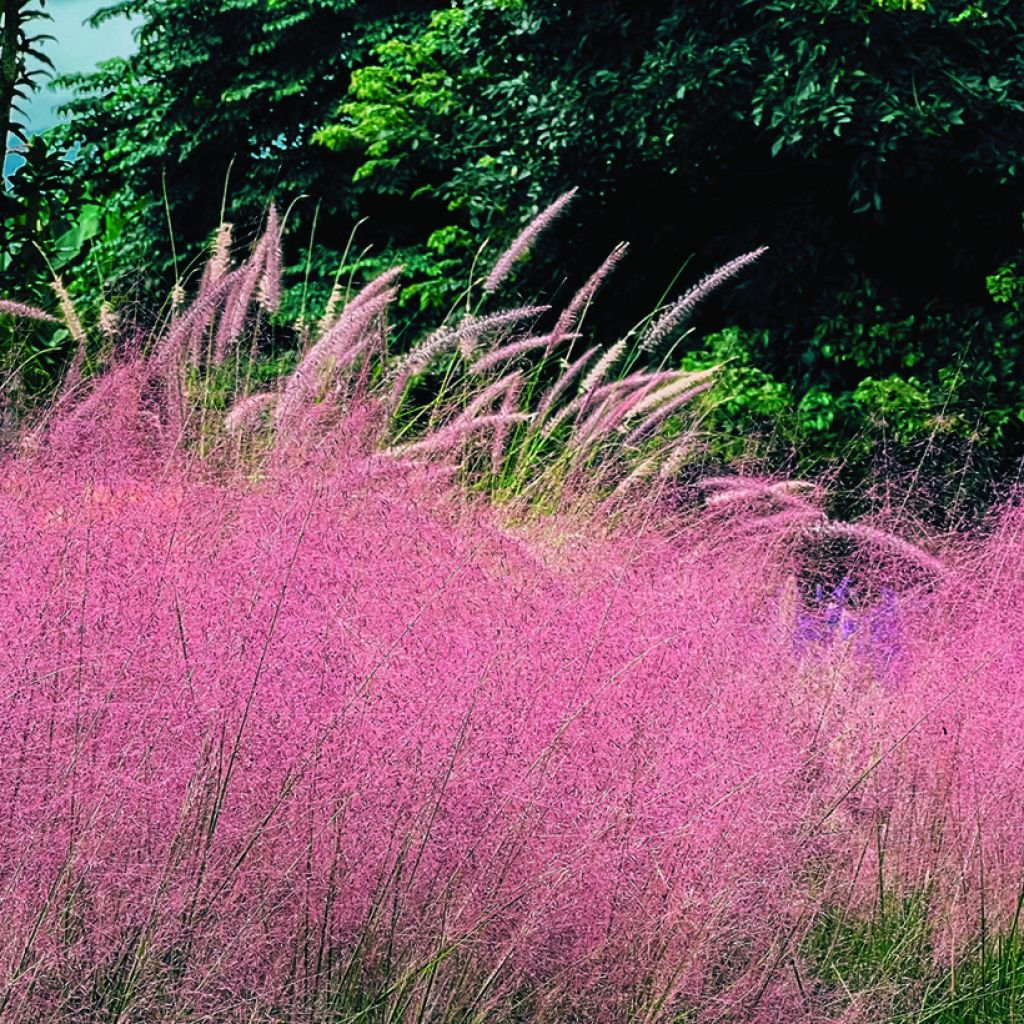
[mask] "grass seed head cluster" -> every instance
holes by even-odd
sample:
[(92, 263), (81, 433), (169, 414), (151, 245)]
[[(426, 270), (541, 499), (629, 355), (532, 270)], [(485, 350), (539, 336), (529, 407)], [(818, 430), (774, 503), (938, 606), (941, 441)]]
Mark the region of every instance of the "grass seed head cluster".
[[(1013, 930), (1022, 889), (1024, 821), (1021, 816), (1024, 515), (1011, 504), (975, 535), (914, 544), (880, 524), (831, 521), (815, 488), (770, 478), (705, 478), (691, 507), (665, 491), (682, 445), (657, 429), (710, 382), (654, 366), (609, 379), (624, 350), (569, 352), (583, 309), (622, 254), (617, 249), (547, 334), (533, 333), (543, 308), (472, 314), (441, 328), (402, 358), (389, 355), (386, 315), (399, 275), (391, 272), (329, 311), (292, 373), (271, 390), (247, 386), (247, 331), (280, 300), (280, 226), (275, 217), (243, 265), (230, 268), (224, 228), (196, 295), (138, 350), (120, 340), (104, 373), (74, 375), (52, 409), (0, 462), (0, 1014), (11, 1021), (254, 1021), (856, 1020), (869, 1004), (821, 972), (820, 921), (872, 919), (919, 900), (929, 961), (956, 964), (993, 930)], [(547, 493), (555, 514), (515, 530), (466, 490), (482, 478), (500, 493)], [(533, 224), (488, 276), (495, 291), (541, 228)], [(235, 359), (237, 391), (224, 409), (208, 384)], [(855, 578), (812, 589), (831, 557)], [(426, 372), (438, 396), (426, 406), (409, 398)], [(48, 314), (6, 302), (0, 312), (42, 318)], [(562, 347), (564, 365), (531, 370)], [(570, 194), (541, 215), (541, 227), (564, 209)]]

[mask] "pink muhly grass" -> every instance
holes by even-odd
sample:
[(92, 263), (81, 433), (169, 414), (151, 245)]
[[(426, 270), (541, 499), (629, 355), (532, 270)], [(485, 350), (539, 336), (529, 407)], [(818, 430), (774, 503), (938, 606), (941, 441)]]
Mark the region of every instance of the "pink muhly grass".
[(863, 523), (846, 523), (833, 520), (825, 520), (811, 528), (819, 534), (852, 539), (869, 548), (887, 550), (938, 577), (946, 575), (948, 568), (943, 561), (917, 545), (888, 531), (879, 529)]
[[(947, 540), (957, 572), (929, 576), (870, 528), (856, 531), (865, 596), (848, 614), (849, 635), (808, 632), (807, 545), (774, 542), (811, 514), (784, 504), (808, 493), (790, 481), (709, 479), (708, 494), (755, 492), (788, 520), (689, 514), (658, 524), (659, 492), (624, 487), (615, 511), (629, 528), (601, 527), (570, 502), (533, 530), (513, 530), (491, 509), (409, 467), (344, 449), (365, 411), (344, 412), (335, 448), (319, 436), (297, 437), (297, 458), (217, 471), (186, 451), (153, 450), (148, 422), (150, 367), (132, 364), (96, 380), (86, 400), (57, 417), (36, 453), (0, 460), (0, 740), (6, 755), (0, 779), (0, 967), (5, 1018), (19, 1024), (74, 1018), (179, 1019), (307, 1020), (363, 1010), (345, 977), (374, 994), (401, 983), (409, 1007), (450, 1005), (499, 1020), (522, 1012), (524, 991), (542, 1005), (526, 1019), (622, 1020), (637, 1015), (811, 1023), (835, 1016), (837, 988), (801, 959), (802, 993), (785, 987), (779, 952), (797, 945), (822, 907), (839, 906), (854, 920), (877, 911), (879, 876), (896, 902), (927, 887), (937, 944), (978, 940), (984, 877), (984, 928), (1011, 928), (1019, 889), (1019, 780), (1024, 769), (1024, 618), (1018, 592), (1024, 565), (1024, 512), (1010, 505), (986, 533)], [(501, 408), (419, 441), (421, 454), (448, 451), (525, 417)], [(896, 584), (895, 619), (879, 618), (874, 593)], [(634, 485), (653, 476), (651, 461), (634, 469)]]
[(537, 215), (526, 227), (497, 261), (485, 281), (484, 290), (488, 293), (494, 293), (509, 275), (518, 261), (525, 255), (537, 239), (568, 206), (579, 190), (574, 188), (562, 195)]
[(767, 247), (763, 246), (735, 258), (705, 276), (694, 286), (684, 293), (682, 297), (671, 304), (651, 326), (640, 344), (640, 352), (650, 352), (668, 335), (685, 321), (700, 302), (708, 295), (747, 266), (751, 264), (767, 251)]

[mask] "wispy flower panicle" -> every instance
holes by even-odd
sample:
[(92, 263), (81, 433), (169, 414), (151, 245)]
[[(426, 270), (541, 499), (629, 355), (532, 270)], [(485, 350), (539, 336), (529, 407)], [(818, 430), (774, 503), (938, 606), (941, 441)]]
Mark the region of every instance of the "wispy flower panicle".
[(262, 308), (271, 313), (275, 312), (280, 308), (281, 294), (282, 259), (282, 229), (275, 206), (271, 204), (268, 214), (268, 220), (264, 235), (259, 244), (263, 251), (262, 270), (257, 288), (256, 301)]
[(210, 257), (204, 270), (200, 286), (200, 294), (204, 293), (207, 288), (221, 279), (230, 269), (231, 250), (233, 226), (227, 222), (222, 222), (219, 226), (213, 240)]
[(101, 303), (98, 315), (97, 326), (102, 337), (109, 342), (113, 342), (117, 339), (120, 327), (118, 315), (107, 301)]
[(384, 292), (392, 289), (396, 284), (404, 271), (404, 266), (396, 265), (374, 278), (357, 293), (345, 306), (343, 311), (349, 310), (376, 299)]
[(71, 296), (59, 275), (52, 281), (52, 287), (57, 297), (63, 320), (72, 338), (77, 345), (84, 348), (86, 341), (86, 333), (77, 314)]
[(402, 359), (394, 373), (389, 400), (390, 406), (395, 407), (401, 399), (410, 380), (427, 369), (438, 357), (450, 351), (455, 347), (453, 331), (443, 328), (433, 332), (417, 345)]
[(584, 392), (591, 402), (611, 394), (624, 394), (637, 395), (639, 399), (648, 394), (660, 384), (668, 382), (677, 377), (679, 371), (638, 371), (630, 374), (626, 377), (601, 384)]
[(205, 294), (195, 300), (192, 305), (174, 318), (154, 345), (150, 357), (151, 366), (164, 367), (170, 362), (179, 362), (189, 346), (190, 341), (204, 332), (216, 315), (222, 299), (237, 282), (244, 271), (240, 269), (230, 272), (208, 288)]
[(10, 300), (0, 300), (0, 314), (13, 316), (18, 318), (35, 320), (48, 323), (57, 323), (58, 319), (49, 313), (30, 305)]
[(396, 296), (396, 289), (392, 288), (378, 293), (371, 299), (351, 304), (342, 314), (335, 325), (310, 348), (284, 385), (276, 411), (278, 423), (283, 423), (296, 413), (321, 385), (323, 373), (328, 369), (336, 372), (351, 363), (371, 340), (369, 333), (377, 318), (382, 316)]
[(584, 379), (580, 387), (580, 393), (585, 395), (593, 391), (605, 378), (625, 352), (628, 342), (628, 338), (622, 338), (610, 347), (599, 360)]
[(509, 275), (519, 259), (524, 256), (544, 230), (565, 210), (577, 193), (578, 189), (574, 188), (562, 195), (537, 215), (513, 242), (495, 264), (485, 281), (484, 288), (486, 292), (493, 293)]
[(549, 338), (546, 334), (540, 337), (532, 336), (497, 349), (478, 359), (470, 366), (470, 372), (474, 374), (481, 374), (525, 354), (547, 347)]
[(239, 434), (257, 420), (260, 414), (274, 406), (278, 397), (276, 393), (270, 392), (252, 394), (242, 398), (235, 402), (225, 418), (225, 429), (232, 434)]
[[(452, 330), (452, 345), (462, 348), (470, 342), (474, 342), (487, 335), (513, 328), (526, 321), (535, 320), (549, 310), (549, 305), (521, 307), (481, 317), (469, 317)], [(463, 351), (464, 358), (470, 358), (475, 348), (471, 347)]]
[(522, 384), (521, 379), (511, 383), (507, 386), (499, 413), (503, 420), (495, 425), (491, 454), (491, 470), (493, 475), (499, 475), (504, 460), (507, 443), (513, 428), (518, 422), (515, 418), (518, 411), (518, 402)]
[(227, 295), (215, 335), (212, 358), (215, 364), (221, 364), (239, 340), (245, 328), (249, 307), (263, 277), (265, 253), (264, 247), (258, 245), (249, 260), (239, 268), (239, 273)]
[(390, 449), (388, 453), (395, 454), (432, 453), (446, 450), (464, 442), (469, 436), (478, 432), (514, 424), (528, 422), (532, 415), (525, 413), (498, 413), (469, 418), (460, 417), (455, 421), (418, 441)]
[(600, 349), (596, 346), (589, 349), (566, 366), (561, 376), (542, 397), (538, 405), (538, 417), (545, 415), (583, 372), (594, 356)]
[(614, 271), (629, 249), (628, 243), (619, 243), (599, 267), (576, 293), (559, 317), (552, 337), (568, 333), (576, 327), (579, 319), (586, 309), (603, 283)]
[(467, 420), (471, 419), (483, 410), (488, 408), (499, 398), (510, 392), (518, 394), (522, 386), (523, 376), (521, 371), (514, 371), (493, 382), (471, 401), (459, 416), (459, 420)]
[(650, 413), (634, 428), (625, 436), (624, 443), (628, 445), (634, 444), (648, 435), (669, 418), (700, 395), (706, 392), (713, 387), (714, 381), (707, 380), (688, 389), (670, 399)]
[(664, 457), (664, 461), (658, 471), (659, 478), (669, 479), (677, 474), (686, 461), (692, 457), (698, 433), (695, 429), (691, 428), (672, 441), (670, 446)]
[(684, 371), (673, 371), (665, 380), (665, 384), (653, 390), (636, 406), (629, 413), (627, 418), (633, 419), (648, 412), (682, 392), (711, 379), (717, 372), (720, 367), (713, 367), (705, 370), (688, 372)]
[(717, 288), (756, 260), (767, 251), (767, 247), (763, 246), (731, 260), (705, 276), (664, 311), (648, 330), (640, 345), (641, 352), (650, 352), (666, 337), (685, 322), (699, 303)]
[(584, 448), (591, 442), (597, 439), (601, 432), (600, 428), (605, 418), (614, 405), (614, 399), (611, 395), (598, 403), (596, 407), (577, 423), (574, 429), (571, 443), (578, 451)]
[(344, 288), (339, 280), (333, 286), (325, 305), (323, 314), (318, 325), (318, 331), (321, 335), (332, 326), (336, 319), (343, 302)]

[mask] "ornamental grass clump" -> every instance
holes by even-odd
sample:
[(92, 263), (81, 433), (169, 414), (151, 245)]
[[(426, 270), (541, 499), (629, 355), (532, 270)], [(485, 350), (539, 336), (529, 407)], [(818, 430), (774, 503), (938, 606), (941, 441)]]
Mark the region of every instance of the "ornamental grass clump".
[[(1012, 502), (971, 535), (927, 537), (896, 516), (849, 524), (830, 517), (821, 487), (768, 476), (675, 477), (692, 422), (668, 439), (663, 421), (685, 415), (690, 394), (715, 382), (653, 364), (613, 373), (629, 342), (579, 352), (561, 338), (563, 365), (549, 364), (543, 307), (463, 314), (403, 355), (391, 355), (387, 313), (399, 276), (392, 271), (332, 308), (288, 375), (274, 386), (250, 387), (250, 355), (278, 295), (280, 224), (270, 217), (267, 236), (233, 269), (223, 231), (196, 297), (140, 342), (119, 334), (104, 368), (84, 348), (80, 376), (0, 459), (0, 1015), (20, 1022), (137, 1021), (854, 1021), (882, 1007), (907, 1016), (943, 991), (950, 1005), (997, 933), (1011, 942), (1021, 903), (1024, 616), (1016, 593), (1024, 570), (1024, 515)], [(897, 978), (843, 962), (846, 921), (888, 927), (915, 906), (915, 965)], [(544, 494), (550, 515), (518, 516), (486, 498)], [(525, 250), (521, 247), (488, 280), (497, 289)], [(562, 325), (576, 335), (589, 293)], [(232, 365), (230, 394), (214, 390)]]
[[(378, 477), (358, 444), (345, 439), (269, 470), (258, 484), (211, 478), (195, 457), (167, 452), (148, 433), (137, 375), (106, 396), (144, 419), (70, 431), (37, 455), (8, 460), (3, 477), (2, 589), (4, 821), (0, 826), (3, 1000), (9, 1019), (39, 1021), (118, 1011), (144, 1019), (191, 1019), (231, 1004), (255, 1015), (350, 1012), (397, 1003), (396, 1020), (424, 1005), (501, 1013), (522, 1002), (540, 1015), (575, 1006), (612, 1018), (649, 992), (672, 1001), (750, 996), (753, 965), (797, 904), (792, 843), (808, 808), (797, 779), (799, 756), (775, 693), (787, 650), (768, 638), (759, 669), (761, 697), (751, 700), (739, 634), (757, 644), (757, 606), (770, 596), (761, 582), (730, 590), (708, 587), (708, 570), (649, 539), (588, 552), (588, 569), (551, 569), (530, 546), (501, 531), (484, 510), (453, 508), (448, 492), (415, 470)], [(702, 619), (730, 623), (730, 630), (704, 632)]]

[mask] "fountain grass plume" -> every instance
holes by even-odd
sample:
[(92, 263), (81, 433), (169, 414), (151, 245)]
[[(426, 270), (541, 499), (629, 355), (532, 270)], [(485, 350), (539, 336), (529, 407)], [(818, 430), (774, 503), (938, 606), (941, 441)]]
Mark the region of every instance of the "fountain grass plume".
[(262, 413), (273, 408), (279, 397), (273, 393), (258, 393), (241, 398), (236, 401), (225, 418), (225, 429), (232, 434), (238, 434), (258, 419)]
[(280, 224), (276, 208), (272, 203), (268, 211), (267, 225), (261, 246), (263, 253), (263, 266), (257, 289), (256, 302), (269, 313), (277, 312), (280, 307), (281, 299), (282, 253), (282, 237), (283, 225)]
[(151, 346), (149, 361), (154, 370), (158, 370), (170, 365), (179, 365), (187, 354), (198, 357), (199, 339), (221, 310), (223, 299), (242, 278), (247, 268), (243, 267), (226, 274), (210, 285), (183, 312), (172, 318), (165, 331), (157, 335)]
[(529, 250), (537, 239), (569, 205), (579, 190), (574, 188), (562, 195), (537, 215), (517, 237), (496, 262), (484, 282), (484, 292), (494, 293), (511, 273), (516, 264)]
[[(626, 434), (624, 442), (627, 446), (635, 444), (654, 431), (670, 417), (676, 414), (696, 398), (712, 388), (714, 381), (708, 380), (695, 386), (689, 387), (681, 393), (665, 400)], [(632, 415), (637, 415), (646, 402), (642, 401), (624, 411), (616, 426)]]
[(22, 319), (29, 319), (49, 323), (58, 323), (57, 318), (50, 313), (25, 303), (5, 299), (0, 301), (0, 314), (11, 316)]
[(675, 301), (654, 321), (645, 334), (640, 345), (641, 352), (651, 352), (673, 331), (684, 323), (699, 303), (712, 292), (768, 251), (766, 246), (762, 246), (729, 261), (707, 275)]
[(558, 400), (584, 371), (588, 363), (599, 350), (597, 346), (594, 346), (584, 352), (572, 362), (567, 364), (563, 372), (551, 387), (542, 396), (538, 406), (538, 414), (542, 416), (555, 405)]
[(395, 298), (398, 291), (393, 288), (377, 293), (372, 299), (355, 303), (339, 317), (337, 321), (309, 350), (284, 385), (276, 412), (277, 421), (280, 427), (296, 415), (322, 385), (324, 372), (342, 371), (350, 366), (370, 340), (369, 331)]
[(470, 372), (474, 374), (482, 374), (518, 357), (542, 348), (547, 350), (550, 340), (550, 336), (546, 335), (541, 337), (531, 336), (498, 348), (476, 360), (470, 367)]
[(560, 315), (551, 337), (551, 349), (559, 339), (575, 329), (580, 319), (600, 288), (617, 267), (628, 251), (628, 243), (619, 243), (609, 255), (576, 293)]
[(524, 321), (536, 319), (548, 310), (549, 306), (534, 306), (517, 308), (480, 317), (467, 317), (461, 324), (451, 329), (450, 344), (454, 347), (459, 347), (466, 359), (470, 358), (477, 342), (483, 336), (515, 327)]

